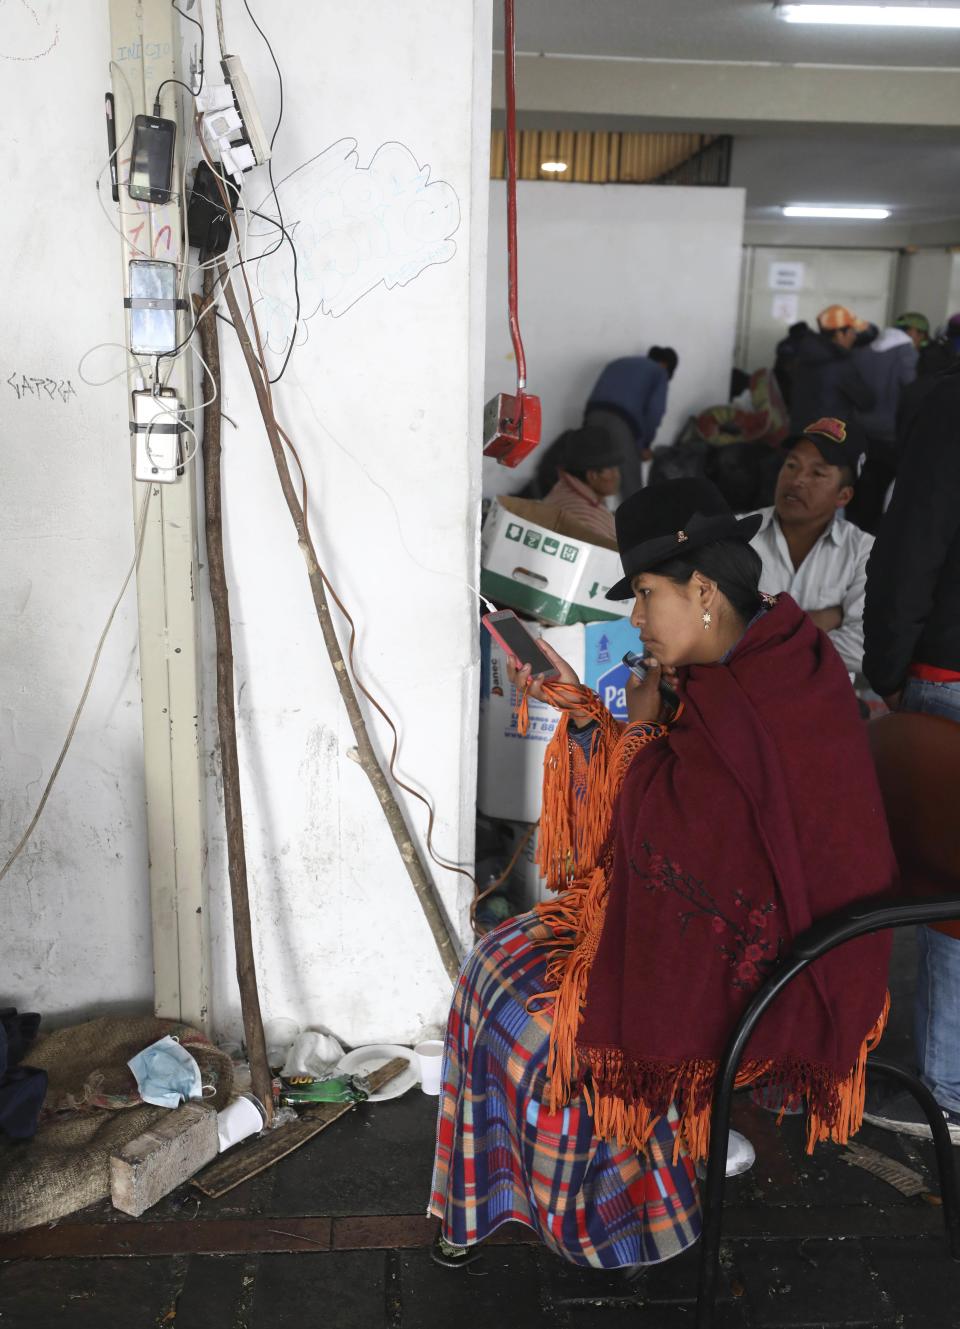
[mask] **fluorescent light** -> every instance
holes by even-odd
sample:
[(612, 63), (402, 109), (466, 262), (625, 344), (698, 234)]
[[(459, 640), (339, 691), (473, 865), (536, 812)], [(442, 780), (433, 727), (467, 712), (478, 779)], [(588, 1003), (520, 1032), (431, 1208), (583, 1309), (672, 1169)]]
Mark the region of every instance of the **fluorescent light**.
[(554, 160), (549, 160), (541, 163), (540, 171), (557, 174), (564, 172), (569, 168), (566, 162)]
[(960, 7), (913, 6), (888, 4), (835, 4), (813, 3), (783, 3), (778, 5), (777, 12), (785, 21), (795, 23), (889, 27), (941, 28), (960, 28)]
[(801, 218), (834, 219), (883, 220), (890, 216), (890, 209), (878, 207), (842, 206), (795, 204), (781, 207), (784, 217)]

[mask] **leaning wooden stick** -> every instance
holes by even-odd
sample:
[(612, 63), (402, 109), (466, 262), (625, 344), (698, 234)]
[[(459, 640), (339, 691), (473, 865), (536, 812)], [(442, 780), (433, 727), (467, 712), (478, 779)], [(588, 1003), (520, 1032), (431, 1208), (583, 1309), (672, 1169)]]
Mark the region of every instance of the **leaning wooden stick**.
[[(220, 373), (219, 348), (215, 315), (212, 310), (198, 324), (204, 358), (217, 395), (215, 401), (205, 408), (202, 442), (208, 572), (216, 638), (217, 713), (222, 771), (227, 850), (237, 974), (245, 1041), (251, 1070), (251, 1088), (265, 1109), (268, 1124), (273, 1118), (272, 1079), (267, 1057), (257, 985), (247, 880), (235, 716), (233, 648), (222, 534)], [(212, 304), (214, 284), (212, 269), (206, 269), (202, 297), (193, 296), (197, 315)]]
[(293, 485), (285, 452), (261, 370), (230, 282), (228, 269), (221, 258), (218, 265), (220, 282), (255, 390), (284, 496), (296, 530), (299, 545), (305, 557), (310, 586), (318, 619), (337, 683), (356, 741), (359, 764), (371, 783), (429, 926), (447, 974), (455, 984), (459, 973), (459, 957), (457, 944), (432, 881), (424, 866), (400, 808), (374, 750), (358, 700), (352, 685), (331, 615), (322, 574), (304, 512)]

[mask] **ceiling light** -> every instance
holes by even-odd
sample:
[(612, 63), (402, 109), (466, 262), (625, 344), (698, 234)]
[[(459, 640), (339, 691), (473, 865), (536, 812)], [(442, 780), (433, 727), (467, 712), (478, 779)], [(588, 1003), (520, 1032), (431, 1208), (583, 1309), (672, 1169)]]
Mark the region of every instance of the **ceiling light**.
[(555, 160), (548, 160), (541, 163), (541, 171), (553, 174), (558, 174), (566, 171), (568, 167), (566, 162)]
[(845, 206), (796, 204), (781, 207), (784, 217), (799, 218), (881, 220), (890, 217), (890, 209), (881, 207)]
[(795, 23), (874, 26), (881, 27), (960, 28), (960, 6), (939, 7), (886, 4), (832, 4), (799, 2), (778, 4), (776, 13), (785, 21)]

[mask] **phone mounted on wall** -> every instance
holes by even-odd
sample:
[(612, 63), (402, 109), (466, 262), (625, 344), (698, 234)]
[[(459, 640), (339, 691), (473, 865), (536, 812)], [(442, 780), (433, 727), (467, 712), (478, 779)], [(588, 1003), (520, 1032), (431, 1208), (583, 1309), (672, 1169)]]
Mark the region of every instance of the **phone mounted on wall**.
[(173, 354), (177, 346), (177, 311), (188, 309), (187, 302), (177, 295), (177, 265), (171, 262), (156, 260), (131, 260), (128, 265), (129, 277), (128, 281), (129, 293), (123, 303), (129, 314), (129, 349), (133, 354), (156, 356)]
[(154, 204), (166, 203), (170, 200), (172, 180), (176, 126), (174, 121), (148, 115), (137, 115), (135, 119), (128, 187), (130, 198)]

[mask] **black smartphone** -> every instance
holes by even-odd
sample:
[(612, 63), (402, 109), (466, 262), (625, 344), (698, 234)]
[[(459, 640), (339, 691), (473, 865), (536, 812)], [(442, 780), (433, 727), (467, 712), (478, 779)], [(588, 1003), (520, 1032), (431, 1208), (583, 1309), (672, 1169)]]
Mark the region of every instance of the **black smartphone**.
[(559, 677), (559, 671), (542, 650), (536, 640), (512, 610), (503, 610), (484, 615), (482, 621), (487, 629), (508, 655), (518, 660), (521, 666), (530, 665), (533, 676), (543, 675), (546, 680)]
[(136, 115), (134, 123), (134, 131), (128, 189), (131, 198), (151, 203), (166, 203), (170, 200), (174, 157), (176, 126), (174, 121), (146, 115)]
[[(642, 682), (647, 678), (648, 668), (644, 657), (635, 652), (627, 651), (622, 658), (622, 662), (633, 675)], [(679, 707), (680, 701), (678, 693), (661, 679), (658, 688), (659, 693), (663, 700), (675, 710)]]

